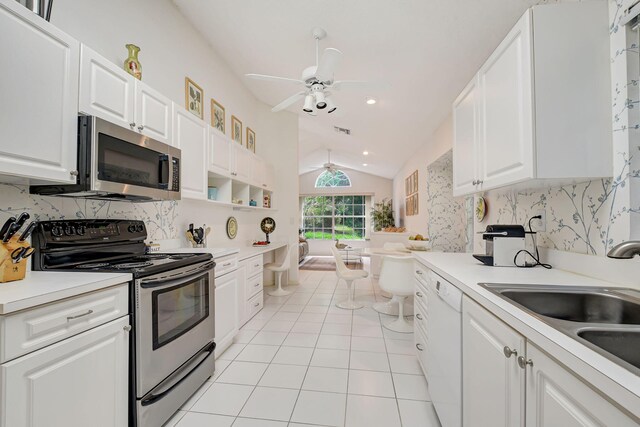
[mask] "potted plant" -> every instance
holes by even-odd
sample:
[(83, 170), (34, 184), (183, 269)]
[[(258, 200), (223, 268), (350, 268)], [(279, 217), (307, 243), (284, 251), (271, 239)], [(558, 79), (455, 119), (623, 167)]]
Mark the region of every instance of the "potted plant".
[(383, 199), (382, 201), (375, 203), (373, 209), (372, 207), (371, 216), (374, 226), (374, 230), (378, 232), (387, 227), (393, 227), (395, 224), (393, 212), (392, 199)]

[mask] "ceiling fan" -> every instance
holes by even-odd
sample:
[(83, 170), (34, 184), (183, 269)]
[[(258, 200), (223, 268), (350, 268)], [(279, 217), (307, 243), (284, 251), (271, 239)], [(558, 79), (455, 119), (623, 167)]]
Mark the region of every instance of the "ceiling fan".
[(317, 110), (326, 110), (328, 114), (336, 111), (337, 107), (331, 97), (331, 90), (336, 90), (352, 87), (366, 88), (372, 86), (371, 82), (350, 80), (334, 80), (334, 73), (341, 61), (342, 52), (334, 48), (326, 48), (320, 58), (319, 51), (319, 41), (326, 37), (326, 31), (321, 28), (315, 27), (312, 32), (313, 36), (316, 41), (316, 65), (310, 66), (303, 70), (301, 79), (297, 79), (259, 74), (245, 74), (246, 77), (259, 80), (294, 83), (303, 86), (303, 89), (272, 108), (273, 113), (285, 109), (304, 98), (303, 111), (311, 115), (317, 115)]
[(331, 149), (328, 149), (328, 162), (323, 164), (323, 168), (328, 172), (334, 175), (336, 174), (338, 170), (338, 166), (334, 163), (331, 162)]

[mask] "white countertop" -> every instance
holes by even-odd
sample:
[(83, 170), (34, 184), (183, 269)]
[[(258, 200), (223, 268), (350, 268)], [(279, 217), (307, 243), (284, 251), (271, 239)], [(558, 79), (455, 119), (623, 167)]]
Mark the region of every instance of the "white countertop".
[(133, 280), (131, 274), (125, 273), (68, 272), (54, 272), (28, 271), (24, 280), (5, 283), (0, 283), (0, 315), (5, 315), (13, 312), (30, 308), (40, 305), (98, 290)]
[(640, 377), (613, 362), (569, 336), (548, 325), (539, 319), (478, 285), (480, 283), (567, 285), (621, 287), (618, 285), (557, 269), (548, 270), (541, 267), (523, 269), (519, 268), (485, 266), (468, 254), (456, 253), (414, 252), (414, 258), (456, 286), (469, 296), (566, 366), (601, 390), (637, 417), (640, 417)]
[(209, 248), (177, 248), (160, 251), (166, 253), (211, 253), (214, 259), (221, 258), (228, 255), (237, 254), (239, 261), (246, 259), (272, 251), (287, 246), (287, 242), (273, 242), (267, 246), (249, 246), (238, 248), (215, 248), (217, 247)]

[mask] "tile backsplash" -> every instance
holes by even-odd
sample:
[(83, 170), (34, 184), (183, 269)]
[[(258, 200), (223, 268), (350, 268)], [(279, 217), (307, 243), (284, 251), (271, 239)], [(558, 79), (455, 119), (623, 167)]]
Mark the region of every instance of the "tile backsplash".
[(178, 212), (178, 202), (170, 201), (143, 203), (138, 203), (92, 200), (88, 200), (77, 198), (39, 196), (29, 194), (28, 186), (8, 184), (0, 184), (0, 224), (10, 217), (25, 211), (31, 215), (32, 219), (39, 220), (108, 218), (140, 219), (146, 223), (149, 239), (154, 240), (176, 238), (178, 234), (176, 223)]

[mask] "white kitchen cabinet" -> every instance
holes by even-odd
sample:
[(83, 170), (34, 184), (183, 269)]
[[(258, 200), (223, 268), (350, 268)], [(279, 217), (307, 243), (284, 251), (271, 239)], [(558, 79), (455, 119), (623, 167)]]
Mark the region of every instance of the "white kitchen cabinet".
[(455, 147), (453, 151), (453, 161), (456, 166), (454, 169), (453, 179), (454, 191), (460, 193), (472, 193), (476, 188), (478, 172), (477, 152), (478, 140), (478, 113), (479, 109), (478, 102), (479, 91), (478, 86), (478, 79), (474, 78), (467, 86), (454, 102), (453, 109), (453, 119)]
[(0, 81), (0, 118), (0, 175), (18, 177), (48, 182), (71, 183), (76, 182), (77, 154), (77, 131), (79, 42), (36, 15), (15, 1), (1, 0), (0, 5), (0, 62), (2, 70)]
[(266, 188), (266, 162), (261, 158), (253, 153), (249, 153), (250, 171), (250, 177), (249, 182), (253, 185), (260, 188)]
[(602, 2), (573, 2), (535, 6), (526, 11), (459, 96), (453, 106), (454, 128), (454, 195), (459, 196), (516, 184), (531, 188), (552, 185), (563, 185), (612, 175), (612, 151), (611, 147), (609, 41), (606, 4)]
[(103, 427), (126, 426), (128, 421), (128, 381), (129, 317), (125, 316), (4, 364), (0, 368), (0, 390), (3, 409), (0, 413), (0, 427), (28, 426), (39, 427), (83, 427), (90, 426)]
[(81, 48), (80, 81), (79, 111), (85, 114), (99, 117), (124, 127), (135, 130), (134, 111), (134, 100), (136, 92), (134, 78), (125, 71), (121, 67), (106, 59), (87, 46), (83, 44)]
[(181, 150), (181, 187), (182, 197), (194, 199), (207, 199), (207, 190), (208, 164), (207, 149), (208, 129), (206, 123), (196, 117), (185, 109), (173, 103), (173, 145)]
[(238, 280), (237, 271), (232, 271), (215, 279), (215, 327), (216, 357), (224, 351), (232, 342), (234, 337), (238, 331), (238, 298), (237, 294), (239, 285)]
[[(525, 370), (521, 369), (517, 362), (517, 356), (525, 354), (525, 338), (519, 334), (465, 295), (463, 299), (462, 321), (463, 343), (462, 363), (463, 367), (463, 392), (462, 403), (463, 426), (467, 427), (478, 426), (507, 427), (524, 426), (525, 404)], [(517, 352), (507, 357), (511, 351)]]
[(263, 307), (263, 255), (258, 255), (244, 260), (239, 263), (239, 289), (238, 295), (239, 315), (239, 327), (241, 327), (255, 316)]
[(265, 182), (266, 186), (265, 189), (271, 191), (274, 189), (275, 183), (275, 170), (272, 164), (265, 163)]
[(236, 143), (232, 143), (231, 170), (231, 174), (233, 178), (248, 184), (250, 180), (250, 153), (242, 146)]
[(238, 281), (237, 296), (237, 308), (238, 328), (241, 328), (246, 323), (248, 314), (247, 303), (246, 303), (248, 296), (246, 292), (247, 274), (247, 265), (245, 261), (238, 263), (238, 268), (236, 273)]
[(167, 144), (171, 144), (172, 136), (172, 103), (168, 98), (135, 78), (135, 98), (134, 121), (136, 129), (141, 133), (152, 138)]
[(631, 427), (639, 424), (624, 414), (621, 410), (568, 371), (533, 344), (527, 342), (527, 351), (526, 358), (531, 361), (531, 365), (527, 365), (526, 416), (526, 425), (533, 427), (552, 427), (556, 426), (569, 427), (602, 426)]
[(224, 135), (216, 129), (210, 126), (209, 127), (209, 164), (208, 171), (227, 177), (231, 177), (231, 141)]

